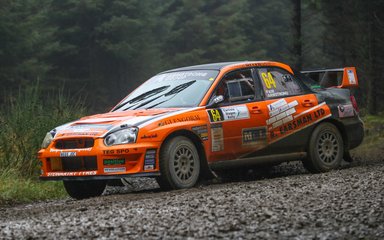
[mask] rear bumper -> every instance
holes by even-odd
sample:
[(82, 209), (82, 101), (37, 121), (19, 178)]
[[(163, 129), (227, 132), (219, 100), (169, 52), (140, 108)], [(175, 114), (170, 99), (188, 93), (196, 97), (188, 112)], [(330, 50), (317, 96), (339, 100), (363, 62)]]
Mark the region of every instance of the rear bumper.
[(349, 146), (349, 150), (355, 148), (361, 144), (364, 138), (364, 124), (362, 120), (358, 117), (357, 118), (347, 119), (343, 120), (343, 124), (344, 124), (347, 136)]

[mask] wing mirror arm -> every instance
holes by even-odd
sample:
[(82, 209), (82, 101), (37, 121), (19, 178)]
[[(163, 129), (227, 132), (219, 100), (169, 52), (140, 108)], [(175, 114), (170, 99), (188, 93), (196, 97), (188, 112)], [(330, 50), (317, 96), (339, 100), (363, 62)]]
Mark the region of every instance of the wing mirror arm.
[(224, 101), (224, 96), (222, 95), (217, 95), (219, 96), (215, 96), (209, 103), (206, 107), (207, 108), (214, 108), (218, 106), (218, 104)]

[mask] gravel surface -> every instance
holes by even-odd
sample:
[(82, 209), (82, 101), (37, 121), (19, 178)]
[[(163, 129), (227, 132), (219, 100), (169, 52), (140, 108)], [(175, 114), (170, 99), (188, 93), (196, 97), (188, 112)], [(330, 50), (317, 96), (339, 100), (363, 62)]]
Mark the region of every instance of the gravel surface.
[(106, 239), (125, 238), (155, 239), (162, 238), (180, 239), (191, 238), (201, 239), (218, 238), (273, 239), (384, 239), (384, 160), (381, 158), (374, 162), (346, 165), (343, 169), (322, 174), (309, 174), (298, 164), (287, 164), (275, 167), (271, 171), (249, 172), (247, 178), (236, 182), (208, 183), (192, 189), (167, 192), (160, 192), (157, 185), (152, 179), (132, 179), (129, 185), (124, 187), (108, 187), (103, 197), (79, 201), (69, 199), (0, 208), (0, 238), (11, 239), (55, 238), (59, 239), (84, 238), (102, 238)]

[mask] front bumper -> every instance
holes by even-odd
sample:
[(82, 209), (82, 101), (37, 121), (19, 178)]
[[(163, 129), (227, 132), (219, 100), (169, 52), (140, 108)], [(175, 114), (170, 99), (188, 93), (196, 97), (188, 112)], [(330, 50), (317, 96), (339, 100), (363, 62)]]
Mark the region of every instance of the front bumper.
[(84, 148), (60, 149), (56, 148), (55, 141), (46, 149), (39, 150), (38, 157), (41, 162), (41, 171), (40, 180), (87, 180), (110, 179), (115, 179), (129, 177), (148, 177), (159, 176), (158, 150), (160, 146), (161, 142), (150, 142), (119, 145), (108, 147), (104, 146), (103, 139), (94, 139), (94, 144), (92, 147)]

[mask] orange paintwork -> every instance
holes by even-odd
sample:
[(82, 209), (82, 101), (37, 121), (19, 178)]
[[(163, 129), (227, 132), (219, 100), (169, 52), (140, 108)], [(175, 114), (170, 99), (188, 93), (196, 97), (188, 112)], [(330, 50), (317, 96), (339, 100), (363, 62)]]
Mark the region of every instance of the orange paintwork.
[[(95, 176), (121, 175), (143, 173), (159, 173), (159, 152), (165, 139), (173, 133), (180, 131), (187, 131), (199, 136), (208, 162), (241, 158), (245, 155), (263, 148), (291, 134), (330, 116), (331, 112), (326, 104), (319, 105), (314, 94), (309, 94), (262, 101), (253, 101), (209, 110), (205, 106), (222, 77), (227, 73), (237, 69), (259, 67), (276, 67), (284, 69), (293, 74), (292, 69), (287, 65), (281, 63), (264, 61), (265, 62), (246, 62), (230, 65), (222, 68), (219, 74), (198, 107), (189, 109), (166, 109), (130, 110), (119, 112), (112, 112), (85, 117), (68, 125), (64, 128), (58, 130), (54, 139), (47, 148), (39, 150), (38, 157), (42, 163), (42, 171), (41, 178), (60, 177)], [(105, 147), (104, 138), (110, 127), (116, 127), (130, 120), (134, 121), (139, 128), (136, 143), (132, 143)], [(62, 171), (64, 158), (82, 159), (82, 164), (86, 164), (86, 158), (96, 158), (97, 168), (85, 170)], [(156, 150), (156, 163), (152, 168), (144, 169), (146, 153), (152, 150)], [(73, 141), (77, 144), (85, 144), (80, 148), (58, 148), (56, 143), (60, 141), (69, 142)], [(247, 141), (252, 138), (255, 131), (266, 135), (264, 140), (256, 141)], [(231, 112), (237, 112), (237, 118), (224, 120), (224, 112), (229, 119)], [(93, 143), (93, 147), (86, 147), (85, 138)], [(105, 160), (110, 160), (116, 164), (105, 164)], [(193, 132), (195, 128), (200, 128), (200, 133)], [(213, 123), (209, 114), (216, 117)], [(288, 111), (283, 112), (282, 107)]]
[(358, 79), (355, 67), (345, 67), (343, 70), (342, 84), (339, 86), (337, 87), (342, 88), (357, 88), (358, 86)]

